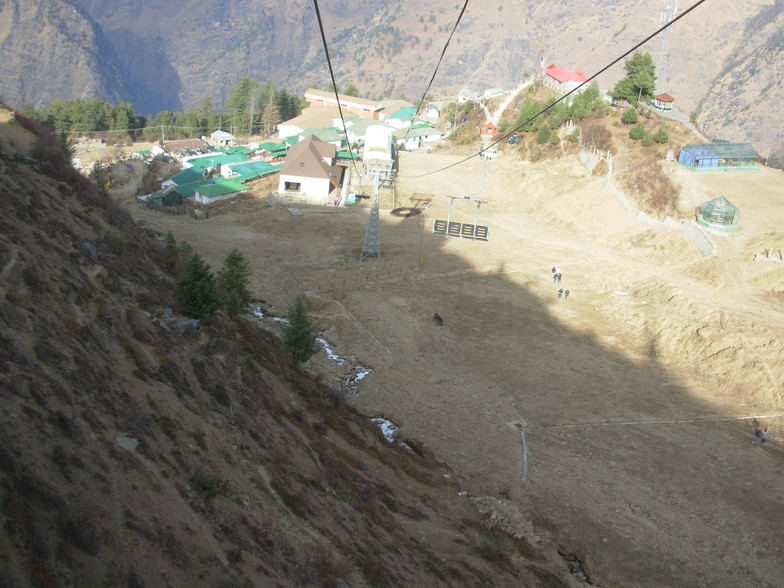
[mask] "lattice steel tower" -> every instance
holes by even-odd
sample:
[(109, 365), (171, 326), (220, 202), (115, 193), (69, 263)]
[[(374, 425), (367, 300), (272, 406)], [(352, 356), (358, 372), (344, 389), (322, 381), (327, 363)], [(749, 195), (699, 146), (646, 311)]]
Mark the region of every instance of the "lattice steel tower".
[[(667, 51), (667, 43), (673, 27), (667, 27), (662, 34), (657, 66), (657, 77), (659, 81), (658, 87), (662, 88), (662, 90), (666, 90), (667, 82), (667, 62), (668, 58)], [(664, 25), (668, 25), (674, 18), (677, 12), (677, 0), (668, 3), (661, 13), (661, 21)]]
[(360, 262), (370, 255), (375, 255), (380, 261), (381, 257), (379, 202), (379, 182), (380, 184), (379, 172), (373, 172), (373, 197), (372, 204), (364, 239), (363, 246), (360, 258)]

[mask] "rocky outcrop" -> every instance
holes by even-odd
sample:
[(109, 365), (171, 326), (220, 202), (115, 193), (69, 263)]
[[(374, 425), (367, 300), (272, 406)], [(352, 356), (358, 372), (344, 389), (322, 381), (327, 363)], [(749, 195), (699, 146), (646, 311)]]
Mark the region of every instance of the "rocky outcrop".
[(763, 159), (770, 148), (784, 149), (784, 138), (781, 133), (784, 123), (784, 112), (780, 107), (781, 97), (784, 93), (784, 2), (779, 1), (765, 8), (754, 18), (747, 22), (746, 30), (725, 62), (721, 71), (716, 77), (704, 97), (699, 110), (698, 121), (706, 133), (715, 138), (725, 139), (735, 142), (752, 142), (761, 152)]
[(101, 30), (83, 10), (64, 0), (10, 0), (0, 3), (0, 78), (2, 89), (2, 98), (7, 104), (20, 106), (28, 101), (37, 108), (57, 98), (102, 98), (111, 102), (120, 102), (126, 94), (122, 77), (114, 59), (114, 50), (103, 36)]

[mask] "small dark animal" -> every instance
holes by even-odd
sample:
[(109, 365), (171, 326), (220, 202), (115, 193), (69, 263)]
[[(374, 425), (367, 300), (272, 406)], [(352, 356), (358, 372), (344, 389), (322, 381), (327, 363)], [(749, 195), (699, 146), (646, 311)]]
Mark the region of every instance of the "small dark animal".
[(433, 321), (436, 325), (441, 326), (443, 326), (443, 320), (438, 313), (435, 313), (433, 317)]

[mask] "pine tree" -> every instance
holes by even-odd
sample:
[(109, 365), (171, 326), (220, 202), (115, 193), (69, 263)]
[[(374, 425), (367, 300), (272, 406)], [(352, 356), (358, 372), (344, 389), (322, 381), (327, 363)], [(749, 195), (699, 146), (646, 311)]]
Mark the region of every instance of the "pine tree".
[(645, 136), (646, 131), (642, 123), (638, 123), (630, 130), (629, 135), (631, 139), (636, 140), (640, 140)]
[(623, 99), (633, 104), (652, 100), (654, 95), (656, 78), (655, 71), (655, 65), (649, 53), (636, 52), (624, 65), (627, 75), (617, 82), (610, 95), (617, 99)]
[(172, 232), (170, 230), (166, 236), (163, 249), (164, 261), (168, 267), (172, 268), (176, 266), (179, 255), (176, 240)]
[(261, 90), (258, 81), (244, 77), (231, 89), (226, 104), (235, 135), (244, 135), (251, 132), (251, 118), (249, 114), (253, 110), (252, 103)]
[(653, 136), (654, 141), (660, 144), (669, 142), (669, 137), (668, 133), (664, 127), (660, 127), (656, 133)]
[(184, 273), (177, 281), (175, 287), (175, 298), (185, 314), (190, 317), (201, 320), (213, 316), (220, 304), (216, 293), (215, 280), (209, 266), (196, 252), (189, 259)]
[(528, 132), (537, 131), (541, 123), (541, 117), (535, 116), (542, 110), (542, 106), (539, 101), (532, 99), (525, 100), (525, 102), (517, 119), (515, 124), (520, 130)]
[(318, 351), (316, 339), (316, 330), (311, 322), (306, 310), (303, 297), (299, 296), (288, 308), (288, 323), (283, 330), (283, 345), (297, 363), (304, 363)]
[(549, 141), (551, 132), (549, 126), (543, 124), (539, 129), (537, 133), (536, 140), (537, 144), (543, 145)]
[(217, 276), (217, 288), (221, 303), (231, 317), (235, 317), (247, 311), (252, 296), (248, 287), (252, 271), (244, 257), (238, 250), (234, 248), (225, 259), (222, 267)]
[(638, 121), (638, 116), (637, 111), (633, 108), (628, 108), (623, 111), (621, 119), (623, 123), (628, 125), (632, 124), (636, 124)]

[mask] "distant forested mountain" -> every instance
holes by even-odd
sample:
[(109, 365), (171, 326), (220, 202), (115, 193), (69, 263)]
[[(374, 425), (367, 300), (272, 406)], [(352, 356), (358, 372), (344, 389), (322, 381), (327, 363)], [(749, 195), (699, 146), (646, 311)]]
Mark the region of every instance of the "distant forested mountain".
[[(327, 87), (331, 82), (313, 2), (306, 0), (279, 2), (250, 2), (246, 0), (182, 0), (174, 3), (145, 0), (10, 0), (0, 3), (0, 77), (3, 100), (15, 106), (28, 101), (38, 107), (55, 97), (69, 98), (95, 96), (132, 102), (140, 113), (151, 116), (162, 110), (188, 110), (209, 97), (219, 109), (243, 76), (301, 92), (311, 86)], [(676, 23), (667, 35), (656, 37), (640, 48), (650, 53), (660, 70), (656, 90), (674, 95), (676, 108), (696, 119), (711, 136), (738, 141), (753, 141), (761, 151), (781, 140), (784, 115), (773, 101), (784, 94), (781, 81), (784, 76), (784, 0), (753, 0), (740, 4), (725, 0), (710, 0)], [(487, 0), (469, 4), (444, 56), (431, 89), (432, 94), (454, 93), (462, 88), (511, 87), (551, 63), (592, 75), (660, 27), (663, 5), (635, 0), (520, 1)], [(405, 97), (415, 102), (423, 95), (464, 4), (450, 0), (343, 0), (319, 3), (337, 85), (354, 84), (364, 97)], [(623, 74), (622, 61), (595, 80), (608, 90)], [(689, 7), (679, 3), (676, 16)]]

